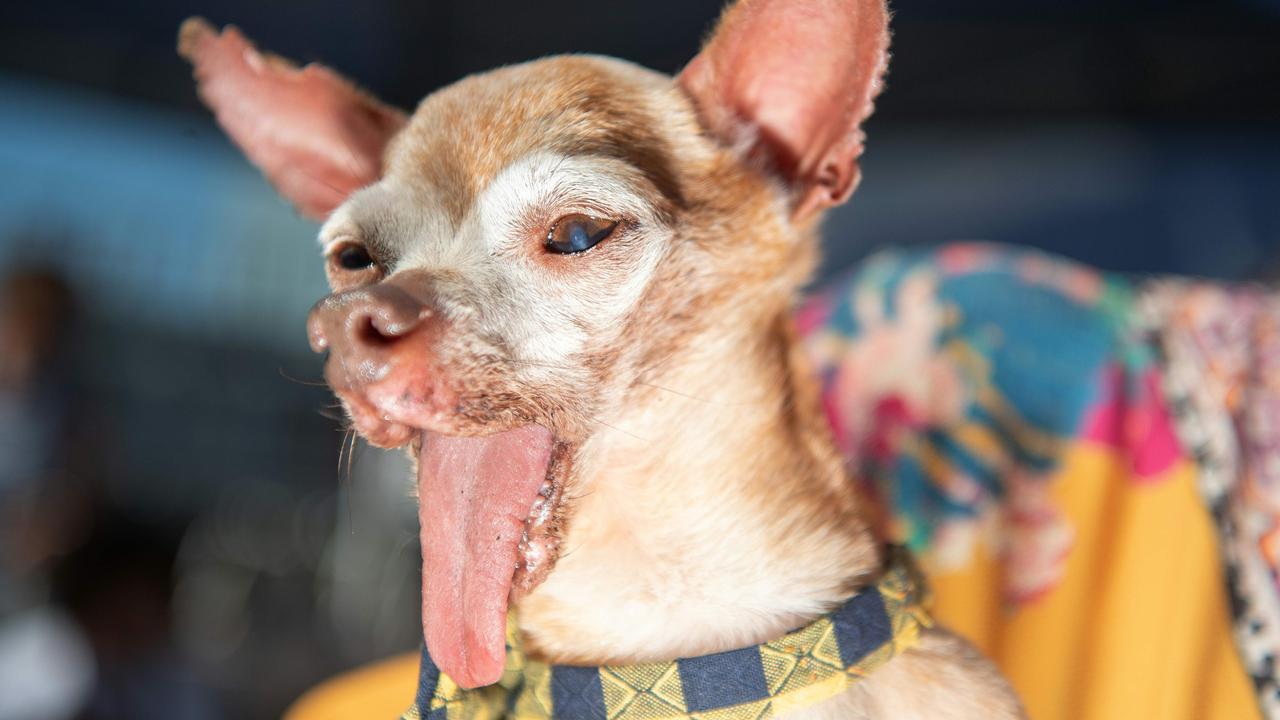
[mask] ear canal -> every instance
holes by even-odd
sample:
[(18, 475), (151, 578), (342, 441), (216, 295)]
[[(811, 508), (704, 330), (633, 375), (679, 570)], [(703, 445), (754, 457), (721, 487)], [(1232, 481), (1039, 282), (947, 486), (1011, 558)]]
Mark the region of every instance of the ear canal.
[(794, 205), (794, 215), (803, 219), (823, 209), (844, 203), (852, 194), (860, 183), (861, 175), (858, 159), (863, 150), (864, 136), (860, 129), (850, 134), (845, 141), (828, 153), (809, 184), (801, 187)]
[(382, 174), (382, 156), (388, 142), (406, 123), (405, 113), (381, 103), (329, 69), (315, 64), (300, 68), (285, 59), (258, 51), (234, 26), (219, 32), (201, 18), (185, 20), (179, 31), (178, 53), (192, 63), (200, 97), (213, 111), (221, 126), (273, 185), (306, 216), (321, 221), (358, 188), (376, 181)]
[(727, 9), (703, 50), (681, 73), (676, 81), (694, 102), (704, 127), (726, 145), (737, 148), (746, 143), (748, 156), (761, 159), (791, 187), (792, 217), (800, 220), (847, 199), (859, 182), (858, 159), (863, 149), (862, 122), (871, 114), (888, 63), (888, 11), (884, 0), (741, 0)]

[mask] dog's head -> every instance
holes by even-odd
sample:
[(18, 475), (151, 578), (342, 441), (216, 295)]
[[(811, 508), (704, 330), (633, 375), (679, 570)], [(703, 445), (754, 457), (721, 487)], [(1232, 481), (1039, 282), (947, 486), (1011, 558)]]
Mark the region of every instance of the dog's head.
[(857, 184), (862, 121), (870, 114), (887, 59), (887, 14), (882, 0), (754, 0), (728, 10), (706, 48), (675, 79), (602, 56), (553, 57), (464, 79), (427, 97), (410, 118), (386, 107), (320, 66), (300, 68), (258, 52), (233, 28), (219, 34), (199, 20), (184, 25), (179, 49), (194, 62), (202, 96), (244, 151), (305, 215), (324, 221), (320, 236), (333, 293), (316, 306), (307, 325), (313, 349), (330, 353), (325, 373), (360, 434), (377, 446), (412, 446), (418, 460), (423, 521), (424, 621), (434, 660), (464, 687), (492, 683), (501, 672), (507, 599), (535, 587), (554, 565), (573, 455), (636, 385), (708, 328), (755, 322), (785, 307), (811, 268), (816, 247), (810, 231), (822, 209), (845, 200)]

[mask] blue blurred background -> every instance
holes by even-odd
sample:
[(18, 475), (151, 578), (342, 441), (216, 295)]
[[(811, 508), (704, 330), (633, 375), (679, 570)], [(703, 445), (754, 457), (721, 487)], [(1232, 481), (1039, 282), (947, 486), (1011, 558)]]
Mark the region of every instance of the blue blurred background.
[[(403, 108), (464, 74), (560, 51), (604, 52), (673, 72), (692, 56), (719, 9), (718, 0), (369, 1), (11, 0), (0, 8), (0, 404), (0, 718), (275, 718), (304, 688), (339, 670), (419, 644), (416, 522), (401, 458), (347, 442), (302, 331), (306, 310), (326, 291), (311, 224), (296, 217), (217, 130), (195, 98), (189, 70), (173, 53), (177, 23), (192, 13), (240, 26), (263, 46), (301, 60), (323, 60)], [(888, 89), (870, 123), (862, 189), (828, 222), (826, 277), (879, 247), (973, 239), (1034, 245), (1115, 271), (1260, 279), (1280, 273), (1280, 1), (902, 0), (894, 4), (894, 56)]]

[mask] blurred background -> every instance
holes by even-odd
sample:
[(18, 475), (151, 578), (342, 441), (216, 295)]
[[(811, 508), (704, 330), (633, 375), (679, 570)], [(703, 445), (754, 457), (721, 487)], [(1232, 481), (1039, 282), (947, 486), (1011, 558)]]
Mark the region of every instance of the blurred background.
[[(308, 686), (338, 671), (419, 645), (416, 521), (402, 460), (345, 437), (304, 335), (305, 311), (326, 291), (310, 224), (297, 218), (218, 131), (196, 100), (188, 69), (174, 54), (176, 27), (191, 13), (240, 26), (263, 46), (301, 60), (323, 60), (402, 108), (464, 74), (560, 51), (606, 52), (672, 73), (693, 55), (719, 9), (719, 0), (521, 1), (337, 0), (9, 0), (0, 7), (0, 720), (74, 718), (272, 718)], [(1180, 272), (1236, 279), (1268, 278), (1280, 271), (1280, 0), (1157, 1), (1153, 0), (898, 0), (890, 84), (871, 123), (862, 190), (828, 222), (826, 277), (879, 247), (973, 238), (1033, 245), (1126, 273)]]

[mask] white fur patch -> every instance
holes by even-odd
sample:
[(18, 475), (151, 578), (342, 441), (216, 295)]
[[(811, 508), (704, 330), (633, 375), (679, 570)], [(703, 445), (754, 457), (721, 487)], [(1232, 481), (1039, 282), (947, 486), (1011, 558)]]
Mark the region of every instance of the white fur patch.
[[(484, 245), (503, 277), (505, 288), (521, 312), (520, 327), (506, 327), (511, 337), (523, 336), (519, 347), (526, 359), (542, 362), (559, 362), (585, 349), (588, 341), (597, 340), (632, 309), (647, 285), (669, 238), (669, 232), (660, 226), (653, 211), (640, 194), (638, 184), (644, 181), (637, 170), (619, 160), (597, 157), (573, 157), (539, 151), (510, 164), (482, 192), (458, 233), (464, 242)], [(556, 219), (575, 213), (622, 221), (618, 231), (601, 245), (578, 254), (546, 256), (545, 238)]]
[[(394, 258), (390, 271), (429, 270), (441, 278), (434, 289), (445, 314), (455, 319), (465, 316), (477, 321), (488, 336), (500, 338), (527, 377), (535, 379), (549, 371), (573, 368), (575, 357), (609, 340), (641, 297), (672, 237), (644, 196), (645, 179), (638, 169), (616, 158), (535, 152), (510, 163), (481, 191), (461, 221), (453, 226), (428, 190), (391, 176), (358, 192), (334, 212), (319, 233), (325, 250), (335, 243), (356, 238)], [(600, 245), (575, 255), (558, 255), (546, 250), (545, 238), (558, 218), (577, 213), (619, 221), (619, 228)]]

